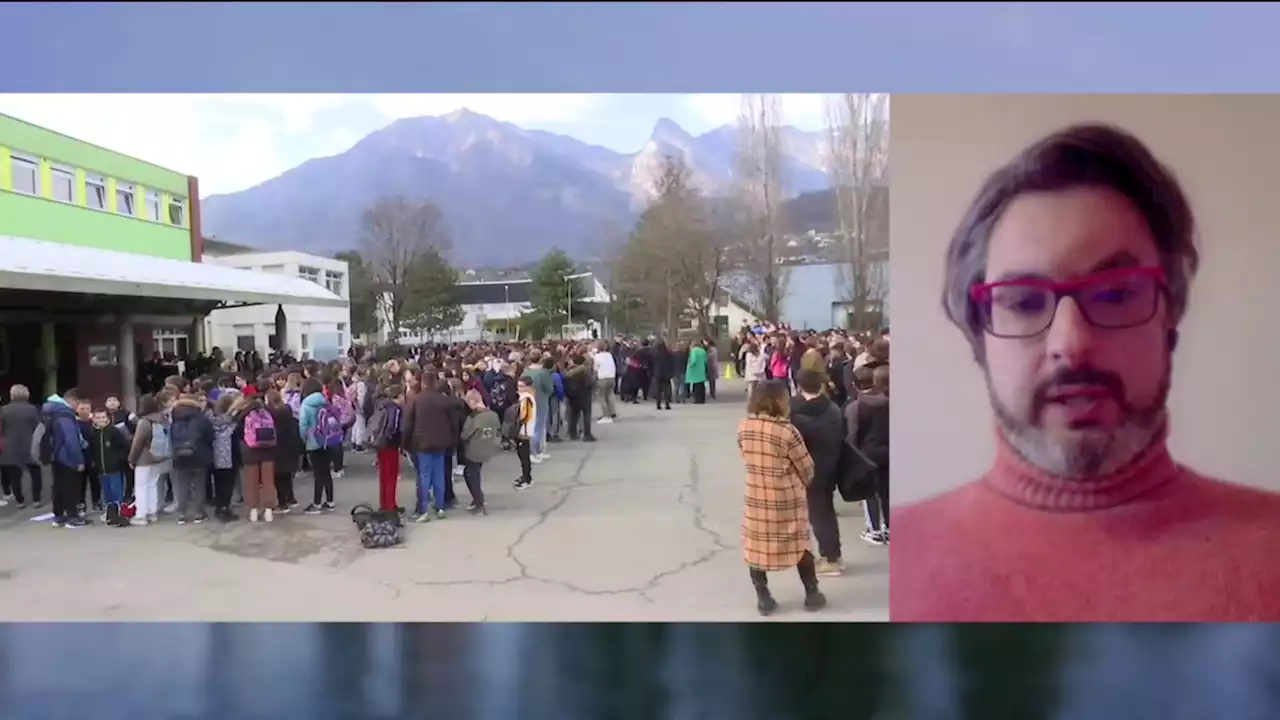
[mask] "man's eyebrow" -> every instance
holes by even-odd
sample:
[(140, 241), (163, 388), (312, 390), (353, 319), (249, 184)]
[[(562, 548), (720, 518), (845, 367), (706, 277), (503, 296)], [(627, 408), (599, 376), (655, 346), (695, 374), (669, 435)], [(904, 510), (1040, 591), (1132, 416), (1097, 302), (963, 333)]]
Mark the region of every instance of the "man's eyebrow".
[[(1084, 275), (1090, 275), (1106, 271), (1140, 266), (1143, 262), (1128, 250), (1118, 250), (1092, 265)], [(1031, 280), (1050, 281), (1054, 279), (1042, 273), (1019, 271), (1010, 271), (1001, 274), (995, 278), (986, 282), (1003, 283)]]
[(1134, 267), (1141, 265), (1141, 261), (1133, 254), (1125, 250), (1120, 250), (1115, 252), (1093, 265), (1089, 273), (1090, 274), (1111, 270)]

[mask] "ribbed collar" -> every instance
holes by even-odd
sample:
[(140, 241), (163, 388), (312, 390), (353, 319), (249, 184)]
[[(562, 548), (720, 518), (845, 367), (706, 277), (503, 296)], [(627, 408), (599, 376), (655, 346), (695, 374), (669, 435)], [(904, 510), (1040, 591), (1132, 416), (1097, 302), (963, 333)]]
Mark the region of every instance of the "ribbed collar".
[(1021, 504), (1039, 509), (1066, 512), (1089, 512), (1116, 507), (1132, 500), (1176, 478), (1181, 469), (1173, 460), (1167, 448), (1167, 425), (1156, 436), (1150, 447), (1127, 466), (1111, 474), (1088, 479), (1070, 479), (1054, 476), (1026, 461), (1006, 440), (1003, 433), (997, 430), (997, 450), (995, 462), (983, 481), (997, 492)]

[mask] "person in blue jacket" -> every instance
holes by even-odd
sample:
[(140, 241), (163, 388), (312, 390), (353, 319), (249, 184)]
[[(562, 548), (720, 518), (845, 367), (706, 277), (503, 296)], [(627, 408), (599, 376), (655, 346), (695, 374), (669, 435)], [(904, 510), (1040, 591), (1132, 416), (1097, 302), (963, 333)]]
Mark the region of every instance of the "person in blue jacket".
[(51, 461), (54, 527), (80, 528), (88, 524), (78, 511), (78, 506), (83, 497), (82, 479), (86, 464), (86, 445), (74, 407), (76, 400), (73, 392), (68, 391), (65, 398), (56, 394), (50, 395), (41, 409), (45, 434), (49, 436), (41, 440), (43, 448), (48, 448), (48, 454)]
[(300, 392), (303, 398), (301, 403), (299, 420), (300, 432), (305, 443), (306, 456), (310, 460), (313, 476), (313, 501), (303, 512), (307, 514), (317, 514), (335, 509), (332, 469), (336, 453), (333, 449), (322, 447), (318, 441), (316, 429), (319, 419), (319, 410), (329, 405), (323, 393), (323, 387), (317, 378), (309, 378), (303, 382)]
[(552, 372), (553, 389), (548, 425), (548, 442), (561, 442), (561, 437), (563, 422), (564, 401), (566, 396), (563, 377), (564, 363), (563, 361), (556, 363)]

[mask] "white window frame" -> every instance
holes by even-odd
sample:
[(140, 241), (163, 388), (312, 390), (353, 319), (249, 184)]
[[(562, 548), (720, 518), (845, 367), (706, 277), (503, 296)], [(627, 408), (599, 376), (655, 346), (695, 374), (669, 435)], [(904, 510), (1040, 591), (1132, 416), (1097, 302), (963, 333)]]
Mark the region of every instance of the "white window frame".
[(323, 287), (323, 272), (318, 268), (300, 265), (298, 268), (298, 276), (303, 279), (314, 283)]
[(344, 349), (347, 345), (346, 338), (346, 323), (336, 323), (337, 332), (338, 346), (340, 350)]
[[(72, 204), (76, 204), (76, 174), (74, 169), (64, 166), (56, 165), (51, 168), (52, 185), (51, 189), (52, 193), (52, 199), (58, 202)], [(60, 185), (59, 180), (64, 180), (68, 181), (69, 191), (69, 197), (64, 198), (58, 197), (58, 190)]]
[[(38, 158), (18, 153), (12, 153), (10, 159), (12, 183), (10, 188), (17, 193), (37, 197), (42, 196), (40, 162)], [(31, 168), (32, 190), (19, 189), (16, 182), (17, 175), (20, 166), (24, 169)]]
[[(185, 227), (186, 221), (186, 199), (179, 197), (170, 197), (166, 211), (166, 220), (172, 225), (180, 227)], [(176, 212), (177, 221), (175, 223), (175, 210)]]
[(144, 205), (146, 212), (146, 219), (153, 222), (162, 222), (162, 199), (159, 191), (149, 189), (145, 191), (144, 201)]
[(338, 271), (325, 270), (324, 273), (324, 280), (323, 284), (326, 289), (338, 296), (341, 297), (344, 278), (344, 274)]
[[(122, 182), (117, 179), (116, 188), (116, 213), (122, 215), (130, 217), (138, 217), (137, 198), (137, 188), (135, 184)], [(122, 201), (128, 199), (128, 208), (122, 207)]]
[(90, 174), (86, 174), (85, 179), (85, 206), (92, 209), (103, 211), (108, 210), (107, 185), (107, 180), (105, 176)]

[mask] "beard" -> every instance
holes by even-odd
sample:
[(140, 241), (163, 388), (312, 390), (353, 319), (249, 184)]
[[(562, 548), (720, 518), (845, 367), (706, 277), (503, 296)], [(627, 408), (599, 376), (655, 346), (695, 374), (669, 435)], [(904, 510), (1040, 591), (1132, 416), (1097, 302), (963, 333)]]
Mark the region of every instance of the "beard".
[[(1122, 380), (1112, 374), (1090, 368), (1061, 370), (1037, 388), (1027, 417), (1020, 417), (998, 398), (993, 388), (988, 370), (983, 367), (990, 401), (1003, 437), (1024, 460), (1056, 477), (1085, 480), (1114, 473), (1131, 463), (1154, 443), (1167, 421), (1167, 403), (1172, 373), (1171, 362), (1167, 361), (1155, 396), (1150, 403), (1140, 406), (1129, 404)], [(1048, 395), (1055, 386), (1077, 383), (1099, 384), (1107, 387), (1113, 400), (1119, 404), (1121, 423), (1114, 429), (1090, 428), (1072, 430), (1062, 436), (1048, 431), (1039, 422)]]

